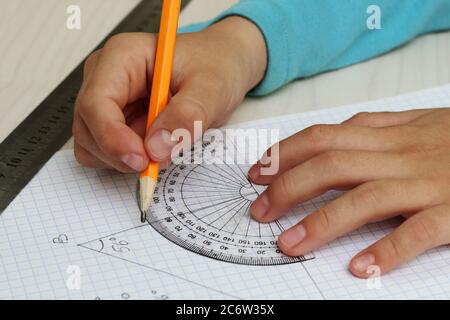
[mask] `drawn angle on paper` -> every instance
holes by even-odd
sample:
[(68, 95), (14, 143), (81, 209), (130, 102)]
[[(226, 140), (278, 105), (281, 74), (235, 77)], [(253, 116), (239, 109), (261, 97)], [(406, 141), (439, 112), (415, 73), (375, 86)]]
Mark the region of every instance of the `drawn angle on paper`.
[[(270, 223), (264, 224), (258, 222), (251, 217), (249, 210), (251, 204), (265, 188), (254, 184), (247, 179), (248, 165), (244, 166), (225, 163), (213, 163), (212, 159), (203, 156), (203, 162), (199, 164), (193, 163), (193, 154), (181, 156), (188, 161), (181, 161), (167, 169), (161, 170), (157, 188), (155, 190), (151, 212), (145, 225), (84, 243), (79, 245), (101, 253), (123, 258), (133, 247), (126, 239), (129, 234), (135, 232), (151, 232), (146, 229), (150, 226), (170, 241), (188, 250), (207, 257), (230, 263), (261, 266), (266, 265), (277, 265), (302, 262), (315, 258), (312, 253), (304, 256), (290, 257), (283, 254), (277, 246), (277, 237), (300, 219), (295, 213)], [(201, 144), (199, 149), (192, 148), (191, 150), (215, 156), (217, 147), (225, 151), (229, 148), (225, 143), (216, 141), (212, 144)]]

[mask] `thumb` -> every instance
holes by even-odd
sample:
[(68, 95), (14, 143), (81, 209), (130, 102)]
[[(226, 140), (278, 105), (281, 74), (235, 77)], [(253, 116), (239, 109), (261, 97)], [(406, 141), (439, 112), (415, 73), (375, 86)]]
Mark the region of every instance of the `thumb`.
[(181, 84), (177, 93), (173, 96), (165, 109), (158, 117), (155, 121), (152, 127), (147, 133), (145, 141), (146, 150), (150, 157), (155, 161), (164, 162), (169, 160), (173, 149), (178, 143), (178, 141), (172, 141), (172, 135), (173, 131), (179, 129), (186, 129), (190, 134), (192, 144), (195, 140), (201, 138), (202, 135), (194, 136), (194, 125), (197, 120), (202, 123), (202, 134), (212, 125), (219, 125), (225, 122), (229, 114), (238, 104), (233, 102), (232, 94), (228, 94), (233, 90), (228, 90), (223, 83), (214, 75), (204, 73), (198, 74), (186, 80)]

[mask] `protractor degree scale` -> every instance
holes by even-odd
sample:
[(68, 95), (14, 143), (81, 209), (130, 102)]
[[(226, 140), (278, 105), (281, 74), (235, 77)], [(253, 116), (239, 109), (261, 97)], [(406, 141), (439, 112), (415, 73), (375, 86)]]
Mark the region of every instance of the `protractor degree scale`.
[[(312, 254), (306, 256), (290, 257), (283, 254), (278, 248), (276, 239), (284, 231), (299, 221), (300, 217), (294, 213), (271, 223), (265, 224), (260, 223), (251, 218), (249, 211), (250, 205), (265, 188), (254, 184), (247, 179), (246, 174), (249, 166), (243, 166), (234, 164), (218, 163), (204, 159), (202, 163), (195, 163), (192, 151), (190, 156), (184, 156), (185, 160), (180, 165), (172, 165), (169, 169), (160, 171), (159, 182), (154, 195), (152, 211), (147, 220), (152, 227), (165, 237), (174, 243), (184, 248), (207, 257), (231, 263), (250, 265), (279, 265), (306, 261), (313, 258)], [(215, 155), (217, 148), (223, 148), (225, 153), (227, 149), (221, 142), (212, 144), (203, 144), (200, 148), (202, 154)]]

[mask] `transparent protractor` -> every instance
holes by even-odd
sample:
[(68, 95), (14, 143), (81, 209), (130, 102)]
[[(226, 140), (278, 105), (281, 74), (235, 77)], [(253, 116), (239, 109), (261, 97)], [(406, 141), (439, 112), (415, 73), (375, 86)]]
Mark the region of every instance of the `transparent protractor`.
[(249, 210), (251, 204), (265, 188), (251, 183), (247, 178), (247, 167), (225, 164), (185, 164), (174, 166), (160, 174), (160, 182), (155, 193), (155, 202), (149, 222), (160, 234), (176, 244), (188, 250), (210, 258), (231, 263), (251, 265), (276, 265), (300, 262), (310, 259), (303, 256), (297, 257), (289, 257), (282, 254), (277, 245), (276, 238), (285, 230), (293, 225), (293, 221), (285, 218), (266, 224), (259, 223), (251, 217)]
[(284, 230), (278, 221), (267, 224), (261, 224), (251, 218), (249, 210), (251, 204), (265, 188), (252, 184), (247, 178), (242, 168), (234, 165), (223, 164), (195, 165), (189, 172), (182, 183), (182, 198), (187, 209), (195, 218), (202, 221), (207, 225), (220, 231), (224, 231), (234, 235), (238, 235), (246, 237), (265, 237), (272, 238), (277, 236)]

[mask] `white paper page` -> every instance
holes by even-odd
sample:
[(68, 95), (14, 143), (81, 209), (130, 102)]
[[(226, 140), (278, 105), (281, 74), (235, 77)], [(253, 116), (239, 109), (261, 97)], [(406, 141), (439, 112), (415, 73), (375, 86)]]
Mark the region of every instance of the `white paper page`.
[[(381, 278), (379, 285), (355, 278), (347, 272), (347, 264), (353, 255), (391, 231), (399, 222), (394, 220), (368, 225), (301, 258), (288, 258), (276, 251), (272, 241), (281, 231), (339, 194), (330, 193), (301, 205), (277, 224), (260, 225), (249, 219), (247, 209), (258, 189), (246, 185), (245, 174), (248, 166), (188, 166), (184, 169), (173, 167), (162, 175), (154, 211), (147, 224), (140, 224), (136, 200), (136, 176), (119, 174), (111, 171), (84, 169), (77, 164), (71, 152), (58, 152), (0, 216), (0, 298), (102, 299), (310, 299), (373, 298), (377, 299), (450, 298), (450, 251), (448, 246), (431, 250), (404, 266)], [(401, 110), (416, 108), (450, 106), (450, 85), (404, 96), (368, 103), (241, 124), (239, 128), (279, 129), (281, 139), (315, 123), (337, 123), (360, 111)], [(251, 150), (256, 158), (266, 146), (262, 146), (257, 150)]]

